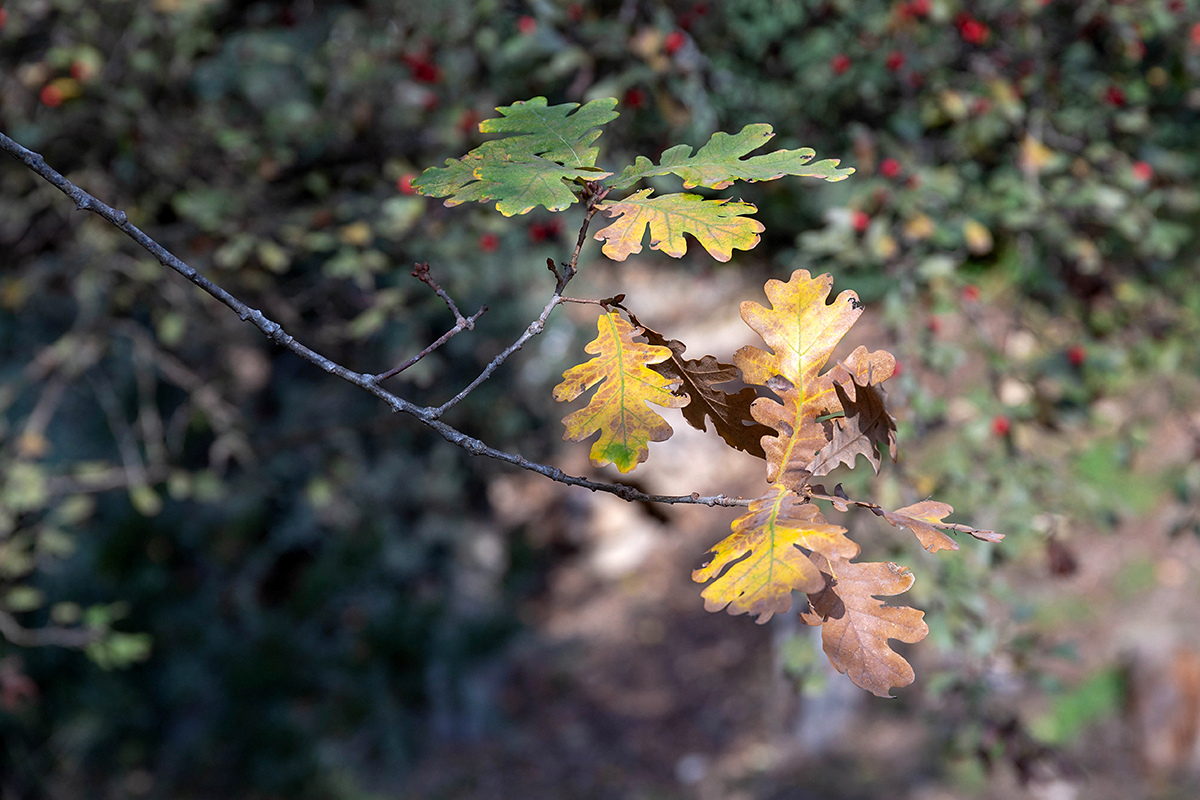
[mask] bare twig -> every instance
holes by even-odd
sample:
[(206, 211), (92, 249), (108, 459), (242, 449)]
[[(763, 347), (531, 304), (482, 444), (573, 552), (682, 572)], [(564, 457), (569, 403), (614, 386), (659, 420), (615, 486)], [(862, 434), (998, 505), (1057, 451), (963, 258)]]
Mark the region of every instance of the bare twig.
[(489, 377), (496, 368), (531, 337), (542, 330), (551, 311), (562, 301), (561, 292), (575, 272), (588, 226), (607, 190), (597, 184), (586, 192), (587, 209), (576, 247), (558, 280), (554, 294), (539, 317), (515, 343), (494, 359), (467, 389), (439, 408), (421, 407), (379, 386), (373, 375), (354, 372), (301, 344), (260, 311), (249, 307), (203, 276), (131, 223), (124, 212), (110, 207), (84, 191), (46, 164), (41, 157), (0, 132), (0, 147), (73, 200), (77, 208), (95, 213), (122, 231), (153, 255), (164, 266), (177, 272), (232, 310), (244, 321), (250, 322), (272, 341), (322, 369), (380, 398), (394, 411), (409, 414), (434, 430), (445, 439), (474, 455), (481, 455), (532, 471), (558, 482), (614, 495), (626, 501), (717, 506), (748, 506), (748, 500), (717, 495), (650, 495), (627, 486), (590, 480), (568, 474), (554, 467), (531, 461), (520, 455), (493, 448), (438, 419), (446, 410), (459, 402), (473, 389)]
[(58, 646), (57, 647), (82, 648), (99, 639), (100, 631), (83, 628), (69, 628), (50, 626), (33, 629), (25, 628), (9, 613), (0, 611), (0, 635), (10, 643), (19, 647)]
[(480, 310), (470, 317), (463, 317), (456, 305), (443, 288), (432, 279), (429, 274), (429, 265), (425, 263), (417, 263), (411, 274), (430, 286), (438, 296), (443, 299), (456, 318), (456, 325), (419, 353), (393, 369), (375, 376), (375, 381), (381, 381), (394, 376), (407, 369), (441, 346), (456, 334), (464, 330), (473, 330), (475, 322), (489, 309), (486, 305), (481, 306)]
[(433, 410), (433, 415), (435, 419), (460, 402), (493, 374), (512, 354), (521, 349), (528, 340), (542, 332), (549, 317), (555, 307), (564, 301), (563, 292), (577, 271), (578, 260), (590, 222), (597, 211), (597, 205), (608, 192), (607, 188), (597, 189), (598, 184), (588, 183), (585, 193), (586, 210), (576, 245), (568, 262), (563, 265), (563, 270), (559, 272), (551, 267), (557, 278), (554, 293), (535, 321), (531, 323), (516, 341), (493, 359), (484, 369), (477, 378), (450, 400)]

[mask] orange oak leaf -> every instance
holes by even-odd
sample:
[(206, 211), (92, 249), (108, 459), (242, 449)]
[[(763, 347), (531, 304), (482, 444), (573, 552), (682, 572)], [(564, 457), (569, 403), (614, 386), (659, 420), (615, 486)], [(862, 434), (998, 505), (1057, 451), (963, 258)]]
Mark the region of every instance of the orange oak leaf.
[[(816, 456), (807, 469), (815, 476), (825, 475), (842, 462), (853, 469), (857, 454), (865, 456), (878, 474), (881, 462), (880, 448), (886, 445), (893, 462), (896, 458), (896, 422), (886, 410), (886, 391), (877, 384), (894, 374), (895, 357), (885, 351), (867, 352), (864, 347), (858, 347), (845, 362), (839, 363), (831, 373), (835, 392), (845, 415), (832, 420), (832, 434), (829, 442)], [(838, 380), (842, 372), (846, 374), (845, 380)]]
[(837, 670), (847, 675), (854, 684), (881, 697), (890, 697), (890, 688), (910, 685), (915, 676), (911, 665), (888, 645), (892, 638), (910, 644), (922, 640), (928, 633), (923, 612), (909, 607), (887, 606), (875, 596), (891, 596), (905, 592), (913, 585), (914, 577), (911, 572), (893, 563), (856, 563), (828, 559), (814, 554), (811, 559), (826, 581), (825, 588), (808, 595), (809, 610), (800, 615), (805, 624), (822, 626), (823, 649)]
[(684, 359), (685, 345), (677, 340), (668, 340), (661, 334), (645, 326), (631, 313), (634, 324), (641, 327), (644, 335), (651, 344), (668, 347), (672, 354), (670, 358), (650, 367), (669, 379), (681, 383), (678, 392), (686, 393), (689, 402), (682, 409), (685, 420), (697, 430), (707, 431), (706, 418), (711, 419), (715, 430), (730, 446), (761, 458), (766, 458), (760, 441), (764, 435), (772, 435), (772, 429), (754, 422), (749, 408), (759, 394), (749, 387), (730, 394), (714, 387), (739, 379), (741, 374), (734, 365), (720, 363), (714, 356), (706, 355), (699, 359)]
[(614, 311), (599, 316), (597, 337), (586, 346), (585, 351), (597, 357), (564, 371), (563, 381), (553, 389), (553, 398), (559, 401), (571, 401), (596, 384), (603, 382), (586, 407), (564, 417), (564, 439), (581, 442), (599, 431), (600, 435), (589, 454), (593, 465), (602, 466), (612, 463), (622, 472), (630, 472), (648, 457), (648, 443), (667, 440), (673, 431), (666, 421), (648, 407), (647, 403), (673, 408), (682, 407), (688, 400), (674, 395), (672, 382), (647, 366), (670, 358), (670, 348), (635, 342), (632, 337), (639, 332)]
[(837, 344), (862, 313), (863, 305), (853, 291), (844, 291), (831, 303), (826, 302), (834, 279), (828, 273), (813, 279), (806, 270), (796, 270), (788, 282), (769, 280), (764, 288), (771, 305), (769, 309), (749, 300), (741, 304), (742, 319), (763, 338), (771, 353), (749, 345), (735, 353), (734, 360), (747, 382), (771, 389), (783, 402), (761, 397), (752, 404), (752, 418), (777, 432), (761, 441), (768, 461), (768, 481), (781, 481), (791, 488), (801, 489), (811, 475), (809, 468), (815, 456), (830, 441), (827, 425), (817, 419), (842, 410), (831, 375), (820, 373)]
[(604, 242), (601, 252), (614, 261), (624, 261), (629, 255), (641, 252), (643, 239), (648, 227), (651, 239), (650, 247), (676, 258), (682, 257), (688, 250), (684, 234), (691, 234), (717, 261), (726, 262), (731, 258), (733, 249), (748, 250), (757, 245), (764, 227), (760, 222), (746, 216), (758, 210), (752, 204), (731, 200), (710, 200), (694, 194), (682, 193), (650, 197), (653, 189), (643, 189), (621, 200), (599, 203), (596, 207), (617, 220), (593, 235), (596, 240)]
[(836, 559), (850, 559), (860, 551), (858, 545), (844, 536), (845, 528), (827, 523), (816, 506), (805, 502), (796, 494), (779, 484), (773, 484), (765, 494), (752, 502), (747, 512), (731, 524), (733, 533), (713, 547), (711, 560), (691, 575), (700, 584), (714, 578), (702, 591), (707, 611), (719, 611), (726, 607), (731, 614), (758, 614), (757, 623), (764, 624), (774, 613), (786, 613), (792, 606), (791, 591), (816, 592), (824, 585), (824, 579), (804, 551), (823, 554)]
[(959, 549), (958, 543), (941, 531), (950, 530), (966, 533), (980, 540), (995, 543), (1003, 539), (1004, 535), (992, 531), (975, 529), (965, 525), (942, 522), (944, 518), (953, 512), (953, 508), (948, 504), (936, 501), (926, 500), (893, 512), (881, 511), (882, 516), (895, 527), (907, 527), (917, 536), (922, 546), (930, 552)]

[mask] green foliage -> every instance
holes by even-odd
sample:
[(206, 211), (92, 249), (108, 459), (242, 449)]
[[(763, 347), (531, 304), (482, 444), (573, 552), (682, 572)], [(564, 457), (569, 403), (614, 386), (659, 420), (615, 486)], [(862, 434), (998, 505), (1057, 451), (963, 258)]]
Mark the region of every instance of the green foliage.
[[(727, 188), (735, 181), (767, 181), (790, 175), (840, 181), (854, 170), (837, 168), (837, 159), (808, 165), (814, 150), (780, 151), (743, 160), (742, 156), (761, 147), (774, 136), (770, 125), (750, 125), (734, 136), (719, 132), (693, 156), (685, 144), (666, 150), (658, 167), (642, 155), (614, 181), (604, 181), (613, 174), (595, 168), (599, 148), (588, 147), (601, 135), (595, 128), (616, 118), (616, 98), (596, 99), (571, 114), (577, 103), (550, 107), (543, 96), (496, 109), (503, 116), (482, 121), (478, 129), (484, 133), (511, 133), (515, 136), (486, 142), (460, 159), (447, 159), (445, 167), (427, 169), (411, 184), (418, 192), (434, 197), (449, 197), (444, 204), (452, 207), (467, 201), (490, 202), (505, 216), (525, 214), (540, 204), (550, 211), (564, 210), (581, 196), (583, 185), (595, 181), (604, 197), (614, 190), (628, 189), (645, 178), (673, 173), (683, 179), (685, 187)], [(617, 221), (595, 234), (607, 257), (620, 262), (638, 251), (648, 229), (652, 247), (678, 259), (687, 252), (685, 234), (691, 234), (718, 261), (729, 261), (734, 249), (749, 250), (759, 243), (762, 224), (745, 216), (758, 210), (751, 204), (728, 200), (712, 200), (686, 193), (650, 197), (654, 190), (645, 188), (620, 200), (609, 200), (594, 206)]]

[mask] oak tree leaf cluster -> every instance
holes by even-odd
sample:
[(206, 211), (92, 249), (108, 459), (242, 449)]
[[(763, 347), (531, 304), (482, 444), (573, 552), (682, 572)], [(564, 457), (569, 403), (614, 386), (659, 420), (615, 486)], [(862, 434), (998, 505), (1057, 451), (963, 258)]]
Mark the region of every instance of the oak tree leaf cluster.
[[(834, 352), (865, 309), (853, 290), (830, 297), (834, 278), (797, 269), (787, 281), (770, 280), (764, 285), (767, 303), (742, 302), (740, 315), (766, 346), (743, 346), (727, 364), (710, 355), (686, 359), (686, 345), (647, 327), (621, 304), (623, 295), (603, 301), (595, 338), (585, 348), (593, 358), (565, 371), (552, 396), (570, 402), (597, 386), (587, 405), (564, 416), (565, 440), (592, 439), (590, 463), (629, 472), (649, 457), (649, 443), (665, 441), (673, 428), (652, 406), (681, 409), (687, 423), (704, 432), (710, 426), (729, 446), (765, 460), (767, 488), (731, 525), (731, 534), (710, 548), (705, 564), (694, 572), (707, 610), (754, 615), (759, 623), (792, 609), (792, 592), (804, 594), (803, 622), (821, 626), (824, 648), (834, 666), (858, 685), (882, 697), (914, 680), (912, 667), (889, 642), (916, 643), (927, 634), (922, 611), (879, 601), (909, 590), (913, 574), (891, 562), (856, 562), (861, 549), (844, 528), (826, 520), (816, 501), (828, 502), (838, 513), (864, 507), (896, 527), (909, 528), (929, 552), (958, 549), (954, 532), (997, 543), (1003, 536), (946, 520), (953, 508), (928, 499), (895, 511), (810, 483), (840, 467), (855, 468), (861, 455), (878, 473), (885, 453), (895, 461), (897, 424), (888, 411), (884, 383), (896, 373), (893, 355), (860, 347), (831, 364)], [(643, 179), (674, 175), (686, 189), (723, 190), (738, 181), (754, 182), (796, 176), (840, 182), (854, 172), (833, 159), (814, 161), (810, 147), (752, 155), (775, 135), (768, 124), (749, 124), (736, 134), (717, 132), (697, 151), (684, 144), (665, 149), (657, 163), (640, 155), (617, 175), (597, 166), (599, 129), (617, 116), (614, 98), (551, 106), (541, 97), (496, 109), (501, 116), (480, 123), (480, 131), (502, 136), (424, 173), (411, 185), (422, 194), (444, 198), (448, 207), (469, 201), (492, 202), (506, 216), (524, 214), (539, 206), (555, 212), (583, 200), (587, 209), (576, 250), (564, 273), (550, 260), (561, 289), (571, 277), (590, 222), (599, 213), (609, 222), (593, 234), (607, 258), (620, 262), (641, 251), (648, 235), (650, 249), (678, 258), (688, 253), (688, 235), (719, 262), (757, 245), (764, 230), (753, 205), (731, 197), (711, 198), (688, 192), (657, 194), (650, 187), (630, 192)]]

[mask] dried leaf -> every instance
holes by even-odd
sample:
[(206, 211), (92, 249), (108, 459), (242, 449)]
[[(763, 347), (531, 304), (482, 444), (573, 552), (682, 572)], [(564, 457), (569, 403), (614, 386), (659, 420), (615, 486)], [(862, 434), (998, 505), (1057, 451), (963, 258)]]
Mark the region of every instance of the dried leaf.
[(682, 356), (687, 347), (677, 340), (669, 340), (655, 331), (646, 327), (634, 316), (630, 315), (635, 325), (642, 327), (644, 335), (651, 344), (670, 348), (672, 357), (650, 367), (669, 379), (681, 383), (678, 392), (686, 393), (689, 402), (682, 409), (685, 420), (696, 429), (706, 431), (706, 417), (712, 420), (714, 428), (730, 446), (761, 458), (766, 458), (761, 443), (762, 436), (774, 434), (772, 429), (754, 422), (749, 408), (758, 395), (752, 388), (745, 388), (735, 393), (728, 393), (714, 387), (739, 379), (740, 373), (735, 366), (718, 362), (714, 356), (707, 355), (698, 360), (685, 360)]
[(712, 548), (712, 560), (692, 573), (692, 579), (700, 584), (716, 577), (702, 592), (706, 610), (715, 612), (727, 607), (731, 614), (749, 613), (758, 615), (757, 623), (764, 624), (774, 613), (786, 613), (792, 606), (791, 591), (816, 592), (824, 585), (819, 571), (809, 559), (804, 550), (847, 560), (859, 552), (859, 546), (845, 536), (845, 528), (827, 523), (814, 504), (805, 503), (798, 495), (779, 484), (773, 484), (764, 495), (752, 502), (747, 512), (732, 523), (733, 533)]
[(586, 407), (564, 417), (565, 439), (581, 442), (599, 431), (600, 436), (591, 449), (591, 463), (597, 467), (612, 463), (622, 472), (630, 472), (648, 456), (648, 443), (667, 440), (673, 431), (670, 425), (645, 404), (650, 403), (677, 409), (688, 401), (672, 393), (672, 382), (647, 366), (668, 359), (672, 352), (667, 348), (636, 342), (632, 338), (638, 332), (615, 311), (599, 316), (597, 337), (584, 348), (595, 357), (564, 372), (562, 382), (553, 389), (554, 400), (572, 401), (590, 387), (603, 382)]
[(748, 345), (737, 352), (734, 359), (746, 382), (767, 387), (782, 399), (782, 403), (763, 396), (752, 404), (753, 419), (772, 428), (777, 434), (761, 441), (768, 458), (768, 481), (781, 481), (793, 489), (800, 489), (811, 475), (808, 469), (816, 455), (830, 440), (825, 424), (817, 418), (841, 411), (832, 376), (819, 374), (837, 344), (862, 313), (863, 306), (854, 291), (841, 292), (832, 304), (826, 304), (833, 278), (827, 274), (812, 279), (806, 270), (796, 270), (787, 283), (770, 279), (764, 288), (771, 305), (770, 309), (749, 301), (741, 303), (742, 318), (772, 348), (770, 353)]
[(938, 529), (952, 530), (969, 534), (980, 540), (995, 543), (1003, 540), (1003, 534), (998, 534), (992, 531), (978, 530), (964, 525), (942, 522), (944, 518), (953, 512), (953, 508), (948, 504), (930, 500), (926, 500), (893, 512), (882, 511), (882, 516), (895, 527), (907, 527), (917, 536), (923, 547), (931, 552), (960, 549), (958, 543)]
[(751, 182), (773, 180), (787, 175), (822, 178), (831, 182), (843, 180), (855, 171), (851, 168), (838, 169), (839, 160), (831, 159), (809, 164), (816, 151), (809, 148), (777, 151), (743, 160), (743, 156), (762, 146), (774, 136), (771, 126), (766, 124), (754, 124), (746, 126), (736, 135), (718, 132), (693, 156), (691, 146), (679, 145), (664, 151), (658, 166), (643, 156), (637, 157), (635, 164), (622, 172), (613, 185), (617, 189), (629, 188), (643, 178), (673, 173), (684, 179), (684, 189), (699, 186), (721, 190), (739, 179)]
[(890, 647), (888, 640), (895, 639), (911, 644), (921, 640), (929, 633), (921, 611), (908, 607), (888, 607), (874, 596), (891, 596), (905, 592), (913, 585), (914, 577), (911, 572), (893, 563), (855, 563), (827, 559), (815, 554), (811, 559), (827, 582), (823, 589), (808, 596), (810, 609), (800, 617), (808, 625), (822, 625), (823, 648), (837, 670), (847, 675), (854, 684), (881, 697), (890, 697), (890, 688), (910, 685), (915, 676), (910, 664)]
[[(886, 409), (886, 392), (878, 383), (893, 375), (895, 362), (894, 357), (882, 350), (869, 354), (860, 346), (847, 361), (831, 372), (834, 383), (834, 389), (844, 413), (843, 417), (832, 420), (833, 428), (831, 440), (817, 455), (808, 469), (815, 476), (825, 475), (842, 462), (853, 469), (856, 456), (861, 454), (869, 460), (877, 474), (881, 463), (880, 447), (886, 446), (894, 462), (896, 458), (896, 423)], [(838, 371), (848, 373), (846, 381), (838, 380)]]
[(607, 258), (623, 262), (629, 255), (641, 252), (643, 239), (648, 226), (651, 239), (650, 247), (677, 258), (686, 254), (687, 245), (683, 234), (691, 234), (717, 261), (728, 262), (734, 249), (748, 250), (757, 245), (764, 227), (759, 221), (744, 216), (756, 212), (756, 207), (744, 202), (728, 200), (708, 200), (693, 194), (672, 194), (651, 198), (652, 189), (644, 189), (621, 200), (600, 203), (596, 206), (610, 217), (618, 219), (594, 235), (594, 239), (605, 242), (602, 249)]

